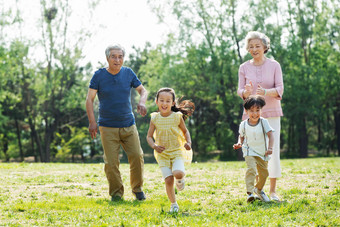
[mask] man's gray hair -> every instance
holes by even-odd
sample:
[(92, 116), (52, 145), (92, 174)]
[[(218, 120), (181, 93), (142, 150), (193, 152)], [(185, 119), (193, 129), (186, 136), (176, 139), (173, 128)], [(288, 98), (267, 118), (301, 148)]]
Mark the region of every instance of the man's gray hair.
[(123, 47), (119, 44), (112, 44), (114, 45), (110, 45), (106, 48), (105, 52), (107, 59), (110, 55), (111, 50), (121, 50), (123, 53), (123, 58), (125, 55), (125, 51), (124, 47)]
[(263, 45), (264, 45), (265, 50), (264, 53), (267, 53), (270, 48), (270, 39), (264, 34), (260, 32), (256, 31), (250, 31), (246, 36), (245, 40), (246, 42), (246, 49), (248, 52), (249, 48), (249, 44), (250, 40), (257, 39), (261, 40)]

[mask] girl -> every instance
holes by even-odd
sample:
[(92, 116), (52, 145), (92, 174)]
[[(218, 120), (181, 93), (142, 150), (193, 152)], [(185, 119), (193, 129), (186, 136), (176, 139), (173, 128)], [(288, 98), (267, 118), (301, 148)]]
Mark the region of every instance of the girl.
[[(184, 120), (194, 112), (195, 106), (191, 101), (185, 100), (180, 103), (178, 107), (176, 103), (175, 91), (171, 88), (162, 88), (157, 92), (156, 99), (156, 103), (158, 107), (158, 112), (151, 113), (151, 119), (147, 137), (147, 141), (150, 147), (154, 149), (154, 155), (160, 167), (166, 187), (166, 192), (171, 203), (170, 212), (179, 212), (179, 207), (176, 201), (174, 186), (174, 178), (176, 178), (176, 188), (180, 191), (184, 189), (185, 182), (184, 180), (185, 172), (184, 163), (191, 163), (192, 158), (191, 141), (190, 134), (186, 127)], [(155, 141), (151, 138), (154, 137)]]
[[(267, 119), (261, 118), (261, 109), (266, 103), (264, 97), (257, 95), (250, 95), (244, 102), (244, 108), (249, 118), (240, 123), (239, 132), (240, 133), (238, 143), (233, 145), (234, 149), (238, 149), (242, 147), (243, 155), (247, 164), (248, 169), (247, 169), (245, 177), (247, 192), (248, 196), (247, 201), (251, 202), (255, 200), (255, 195), (259, 196), (259, 199), (265, 202), (269, 202), (270, 200), (266, 194), (262, 190), (269, 174), (268, 171), (268, 163), (269, 157), (272, 153), (274, 141), (273, 132), (274, 131), (269, 124)], [(259, 178), (254, 188), (255, 175), (258, 171)]]

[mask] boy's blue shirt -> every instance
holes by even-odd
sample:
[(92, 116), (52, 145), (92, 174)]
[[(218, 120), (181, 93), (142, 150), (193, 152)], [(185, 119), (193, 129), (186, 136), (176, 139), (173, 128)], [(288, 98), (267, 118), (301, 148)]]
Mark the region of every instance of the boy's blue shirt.
[(122, 67), (119, 73), (115, 75), (112, 74), (107, 71), (106, 68), (102, 68), (96, 71), (93, 76), (89, 84), (89, 88), (97, 90), (97, 93), (99, 101), (99, 111), (98, 124), (99, 126), (120, 128), (127, 127), (135, 124), (135, 119), (132, 111), (131, 100), (131, 88), (136, 88), (141, 85), (140, 81), (137, 77), (133, 70), (128, 67)]

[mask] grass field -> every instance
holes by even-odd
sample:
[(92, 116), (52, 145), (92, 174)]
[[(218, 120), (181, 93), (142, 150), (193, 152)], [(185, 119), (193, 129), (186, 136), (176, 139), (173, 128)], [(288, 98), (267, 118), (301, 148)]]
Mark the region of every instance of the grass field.
[[(278, 182), (278, 193), (284, 201), (280, 203), (267, 203), (257, 202), (247, 205), (245, 192), (244, 175), (246, 166), (244, 162), (228, 162), (194, 163), (187, 167), (186, 186), (185, 190), (177, 193), (177, 199), (181, 211), (177, 214), (168, 213), (170, 204), (166, 196), (160, 172), (156, 164), (146, 164), (144, 189), (148, 200), (141, 202), (134, 200), (129, 183), (129, 167), (126, 163), (120, 166), (125, 187), (124, 200), (119, 202), (111, 202), (108, 193), (108, 184), (103, 171), (104, 164), (56, 164), (0, 163), (0, 226), (150, 226), (340, 226), (340, 158), (314, 158), (307, 159), (281, 160), (283, 175)], [(268, 181), (264, 189), (268, 193), (269, 186)]]

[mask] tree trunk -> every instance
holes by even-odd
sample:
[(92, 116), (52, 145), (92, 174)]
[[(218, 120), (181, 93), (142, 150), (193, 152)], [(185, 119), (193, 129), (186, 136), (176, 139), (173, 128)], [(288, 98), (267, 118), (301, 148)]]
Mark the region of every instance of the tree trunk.
[(44, 143), (45, 147), (44, 145), (45, 158), (44, 162), (50, 162), (50, 137), (51, 139), (50, 132), (51, 130), (50, 129), (49, 122), (46, 116), (45, 117), (45, 134), (44, 139), (45, 145)]
[(243, 63), (243, 59), (241, 55), (239, 40), (237, 36), (236, 26), (235, 17), (235, 10), (236, 12), (235, 7), (236, 9), (235, 5), (235, 1), (231, 1), (232, 7), (232, 27), (233, 35), (235, 42), (237, 46), (237, 52), (240, 63), (241, 64)]
[(45, 161), (44, 152), (43, 154), (43, 149), (42, 147), (40, 138), (35, 128), (35, 124), (34, 124), (32, 119), (31, 118), (30, 116), (29, 119), (29, 123), (32, 134), (37, 145), (38, 151), (38, 153), (40, 157), (40, 161), (43, 162)]
[(21, 141), (20, 130), (18, 122), (19, 121), (15, 118), (16, 131), (18, 140), (19, 149), (20, 157), (20, 161), (22, 162), (24, 161), (24, 157), (22, 147)]
[(292, 151), (294, 146), (293, 147), (294, 142), (293, 138), (295, 137), (293, 137), (294, 131), (294, 127), (292, 122), (289, 122), (288, 131), (288, 141), (287, 156), (289, 158), (293, 156), (291, 155), (295, 152)]
[(32, 130), (30, 134), (31, 138), (31, 147), (34, 157), (34, 161), (36, 162), (40, 161), (38, 159), (38, 157), (35, 151), (34, 144), (34, 136), (32, 132)]
[(338, 152), (338, 156), (340, 156), (340, 101), (338, 98), (336, 105), (337, 107), (335, 111), (334, 111), (335, 127), (335, 132), (337, 140), (337, 146)]
[(6, 134), (4, 134), (3, 143), (3, 152), (5, 156), (5, 161), (8, 162), (9, 162), (9, 157), (7, 153), (8, 149), (8, 139)]
[(90, 145), (90, 154), (91, 160), (95, 155), (96, 153), (95, 144), (94, 140), (91, 140)]
[(299, 133), (299, 138), (300, 156), (302, 158), (307, 158), (308, 156), (308, 138), (306, 126), (306, 121), (305, 117), (303, 117), (301, 123)]

